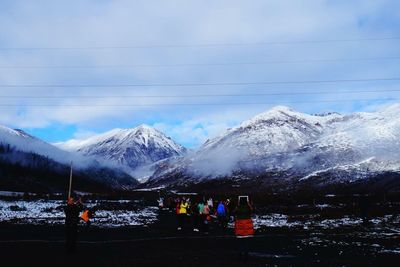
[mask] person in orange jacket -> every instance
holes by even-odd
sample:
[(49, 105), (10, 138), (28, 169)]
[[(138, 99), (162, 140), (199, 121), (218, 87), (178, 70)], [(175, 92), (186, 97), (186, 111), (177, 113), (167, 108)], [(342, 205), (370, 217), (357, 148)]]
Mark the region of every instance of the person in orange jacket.
[(92, 210), (90, 209), (85, 209), (80, 217), (82, 221), (83, 220), (85, 222), (87, 227), (89, 227), (91, 223), (90, 219), (94, 216), (92, 215), (94, 215)]
[(239, 203), (235, 210), (235, 233), (236, 237), (241, 238), (252, 237), (254, 234), (254, 228), (253, 223), (251, 218), (253, 209), (251, 205), (248, 200), (248, 197), (243, 197), (239, 198)]
[(248, 243), (247, 239), (254, 236), (254, 227), (253, 222), (251, 216), (252, 216), (253, 208), (250, 203), (248, 197), (239, 197), (239, 201), (238, 205), (235, 210), (235, 233), (236, 237), (240, 239), (239, 244), (240, 256), (246, 259), (248, 256)]

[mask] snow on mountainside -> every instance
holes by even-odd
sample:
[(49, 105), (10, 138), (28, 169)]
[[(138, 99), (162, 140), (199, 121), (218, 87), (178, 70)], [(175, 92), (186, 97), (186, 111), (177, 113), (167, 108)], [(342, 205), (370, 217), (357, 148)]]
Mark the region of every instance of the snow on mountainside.
[(128, 167), (133, 170), (169, 157), (181, 156), (186, 153), (186, 149), (159, 131), (147, 125), (141, 125), (132, 129), (115, 129), (105, 133), (91, 137), (85, 140), (71, 140), (64, 143), (55, 144), (60, 148), (69, 151), (74, 151), (87, 156), (93, 156), (99, 159), (105, 160), (116, 164), (116, 165)]
[(0, 178), (0, 186), (9, 190), (38, 191), (44, 192), (65, 190), (65, 178), (68, 177), (70, 164), (72, 160), (74, 164), (74, 177), (79, 181), (76, 185), (80, 189), (99, 191), (106, 191), (110, 189), (126, 189), (134, 187), (138, 182), (128, 174), (118, 169), (111, 169), (109, 165), (96, 160), (92, 158), (69, 152), (60, 149), (37, 138), (32, 136), (21, 130), (14, 130), (0, 125), (0, 167), (1, 171)]
[(16, 129), (12, 129), (4, 126), (0, 126), (0, 142), (4, 145), (8, 145), (12, 146), (21, 151), (26, 152), (30, 152), (38, 154), (44, 156), (48, 157), (56, 161), (61, 163), (68, 164), (73, 160), (81, 167), (88, 163), (89, 159), (79, 158), (79, 156), (77, 161), (76, 155), (67, 152), (60, 149), (37, 138), (32, 136), (21, 130)]
[(220, 136), (208, 141), (195, 153), (189, 157), (171, 163), (158, 169), (150, 180), (154, 181), (171, 177), (194, 177), (198, 179), (232, 176), (236, 173), (247, 173), (247, 175), (256, 175), (268, 173), (279, 173), (285, 177), (293, 177), (304, 178), (330, 171), (339, 170), (353, 173), (359, 171), (360, 176), (366, 176), (370, 173), (389, 171), (399, 172), (400, 168), (400, 105), (398, 104), (380, 110), (374, 113), (356, 113), (348, 115), (333, 113), (322, 115), (310, 115), (294, 111), (286, 107), (276, 107), (245, 122), (234, 128), (228, 130)]
[(244, 122), (237, 127), (229, 130), (223, 135), (205, 143), (199, 150), (199, 154), (206, 154), (214, 150), (239, 149), (240, 151), (249, 155), (263, 155), (273, 153), (282, 152), (298, 148), (318, 138), (328, 124), (336, 120), (341, 119), (340, 115), (335, 114), (327, 116), (313, 116), (295, 112), (286, 107), (278, 106), (249, 120)]
[[(312, 142), (316, 142), (330, 125), (344, 117), (336, 113), (325, 116), (314, 116), (296, 112), (286, 107), (278, 106), (249, 120), (242, 123), (238, 126), (229, 130), (219, 137), (205, 143), (199, 150), (193, 159), (192, 167), (201, 174), (206, 170), (205, 175), (228, 175), (233, 171), (245, 169), (249, 168), (252, 172), (260, 169), (264, 170), (267, 168), (277, 170), (286, 169), (293, 166), (293, 158), (290, 154)], [(220, 163), (211, 169), (213, 173), (208, 172), (211, 161)]]

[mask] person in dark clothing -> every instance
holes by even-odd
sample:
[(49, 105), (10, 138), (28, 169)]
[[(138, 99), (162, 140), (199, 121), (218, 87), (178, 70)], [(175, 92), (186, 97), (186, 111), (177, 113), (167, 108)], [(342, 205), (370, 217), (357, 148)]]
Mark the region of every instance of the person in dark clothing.
[(72, 253), (76, 251), (76, 246), (78, 230), (78, 224), (80, 219), (79, 215), (80, 213), (83, 209), (83, 207), (80, 201), (75, 202), (73, 198), (69, 198), (68, 201), (64, 211), (65, 211), (66, 218), (65, 216), (66, 236), (66, 248), (68, 253)]
[(368, 195), (363, 194), (360, 199), (359, 202), (360, 210), (360, 214), (364, 225), (368, 225), (369, 223), (370, 202)]
[(174, 200), (170, 195), (167, 199), (167, 207), (168, 207), (170, 212), (173, 212), (175, 208), (175, 204)]
[(194, 202), (193, 205), (190, 206), (191, 210), (191, 216), (193, 228), (194, 233), (195, 232), (199, 232), (199, 230), (201, 226), (201, 219), (198, 204), (197, 202)]

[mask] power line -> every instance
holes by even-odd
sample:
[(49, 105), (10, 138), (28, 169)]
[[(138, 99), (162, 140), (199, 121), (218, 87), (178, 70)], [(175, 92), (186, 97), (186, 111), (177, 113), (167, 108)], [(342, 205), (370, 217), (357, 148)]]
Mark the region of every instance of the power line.
[(297, 101), (263, 102), (247, 102), (225, 103), (169, 103), (147, 104), (59, 104), (61, 105), (53, 104), (0, 104), (0, 107), (18, 107), (22, 106), (27, 107), (85, 107), (89, 108), (96, 107), (142, 107), (165, 106), (219, 106), (242, 105), (258, 105), (281, 104), (287, 104), (310, 103), (329, 103), (352, 102), (379, 101), (397, 101), (400, 99), (394, 98), (386, 98), (382, 99), (355, 99), (333, 100), (329, 100), (307, 101)]
[(227, 62), (205, 63), (188, 63), (166, 64), (138, 64), (116, 65), (92, 65), (80, 66), (76, 65), (66, 66), (59, 65), (51, 66), (25, 66), (21, 65), (9, 66), (0, 66), (0, 69), (86, 69), (109, 68), (141, 68), (164, 67), (185, 67), (218, 66), (224, 66), (247, 65), (256, 65), (279, 64), (290, 64), (307, 63), (330, 62), (337, 62), (368, 61), (391, 60), (399, 60), (400, 57), (393, 56), (395, 57), (383, 57), (361, 58), (353, 58), (331, 59), (322, 59), (300, 60), (278, 60), (247, 62)]
[(288, 45), (330, 43), (362, 42), (371, 41), (381, 41), (400, 40), (400, 37), (396, 36), (390, 37), (379, 37), (357, 38), (334, 39), (318, 40), (302, 40), (280, 41), (251, 42), (223, 43), (214, 43), (192, 44), (154, 44), (132, 45), (103, 46), (92, 46), (70, 47), (1, 47), (0, 51), (23, 50), (97, 50), (120, 49), (131, 49), (158, 48), (180, 48), (203, 47), (226, 47), (249, 46), (255, 46), (278, 45)]
[(107, 84), (109, 85), (101, 84), (80, 84), (82, 85), (74, 84), (44, 84), (40, 85), (30, 84), (16, 84), (0, 85), (1, 88), (55, 88), (59, 87), (66, 88), (71, 88), (75, 87), (84, 88), (93, 88), (97, 87), (101, 88), (120, 87), (178, 87), (201, 86), (230, 86), (253, 85), (268, 85), (291, 84), (308, 84), (331, 83), (360, 82), (383, 81), (399, 81), (400, 79), (399, 77), (393, 77), (389, 78), (375, 78), (353, 79), (346, 79), (324, 80), (313, 80), (291, 81), (271, 81), (249, 82), (218, 82), (196, 83), (170, 83), (136, 84)]
[(324, 91), (300, 92), (294, 92), (264, 93), (256, 93), (234, 94), (197, 94), (167, 95), (111, 95), (107, 96), (89, 95), (73, 96), (69, 95), (57, 96), (44, 96), (22, 95), (21, 96), (15, 95), (0, 95), (0, 98), (13, 99), (17, 98), (18, 99), (97, 99), (120, 98), (179, 98), (183, 97), (187, 98), (208, 97), (239, 97), (262, 96), (285, 96), (298, 95), (331, 94), (341, 94), (364, 93), (369, 93), (392, 92), (400, 92), (400, 89), (382, 89), (380, 90), (337, 90), (333, 92)]

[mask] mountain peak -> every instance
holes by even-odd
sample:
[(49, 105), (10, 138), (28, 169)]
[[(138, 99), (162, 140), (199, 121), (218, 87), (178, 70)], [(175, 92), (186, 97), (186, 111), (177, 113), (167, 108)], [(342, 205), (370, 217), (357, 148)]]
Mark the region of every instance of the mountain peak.
[(374, 113), (360, 112), (343, 115), (334, 112), (314, 115), (298, 112), (283, 106), (277, 106), (242, 123), (238, 126), (228, 130), (219, 136), (209, 140), (193, 154), (185, 159), (178, 159), (158, 168), (150, 179), (175, 183), (180, 185), (191, 179), (191, 181), (200, 181), (204, 179), (251, 177), (263, 178), (267, 182), (270, 177), (272, 183), (276, 183), (275, 176), (287, 181), (293, 181), (299, 177), (330, 178), (325, 183), (332, 183), (331, 178), (339, 182), (371, 177), (377, 173), (391, 171), (400, 172), (399, 150), (400, 144), (400, 120), (398, 115), (400, 111), (400, 104), (382, 107)]
[(23, 130), (19, 129), (14, 129), (4, 126), (0, 125), (0, 141), (8, 136), (8, 138), (13, 138), (16, 140), (18, 140), (14, 138), (20, 138), (23, 140), (31, 140), (36, 142), (40, 142), (44, 143), (45, 142), (29, 134)]
[(300, 113), (295, 111), (288, 107), (284, 106), (276, 106), (271, 109), (267, 111), (257, 115), (254, 117), (248, 120), (243, 122), (239, 127), (246, 127), (253, 124), (256, 124), (263, 121), (272, 120), (286, 120), (288, 116), (293, 116), (300, 117), (307, 116), (306, 114)]
[(150, 126), (146, 124), (142, 124), (132, 129), (135, 133), (139, 134), (154, 135), (154, 134), (159, 135), (161, 135), (159, 134), (165, 135), (153, 127)]
[(254, 117), (255, 118), (264, 118), (279, 117), (283, 115), (286, 116), (284, 115), (302, 114), (298, 112), (297, 112), (290, 108), (285, 106), (276, 106)]
[(290, 108), (286, 106), (281, 105), (277, 105), (279, 106), (276, 106), (272, 108), (268, 111), (266, 112), (292, 112), (294, 111)]
[(139, 125), (133, 129), (142, 130), (154, 130), (156, 129), (146, 124), (141, 124)]
[[(18, 129), (14, 129), (4, 126), (0, 126), (0, 144), (7, 144), (13, 147), (19, 151), (30, 153), (34, 153), (43, 156), (51, 158), (51, 159), (61, 163), (68, 163), (73, 159), (77, 159), (76, 154), (71, 154), (56, 147), (40, 139), (29, 134), (22, 130)], [(79, 157), (79, 161), (78, 165), (81, 167), (85, 165), (86, 163), (85, 159)]]
[(142, 124), (134, 128), (124, 129), (115, 129), (99, 135), (93, 136), (85, 140), (71, 140), (64, 143), (58, 143), (57, 145), (62, 148), (69, 151), (75, 151), (86, 156), (92, 156), (128, 167), (132, 170), (138, 167), (144, 166), (169, 157), (180, 156), (186, 153), (186, 149), (158, 130), (146, 124)]
[(8, 127), (0, 125), (0, 131), (6, 133), (14, 135), (21, 135), (21, 132), (23, 131), (19, 130), (12, 129)]

